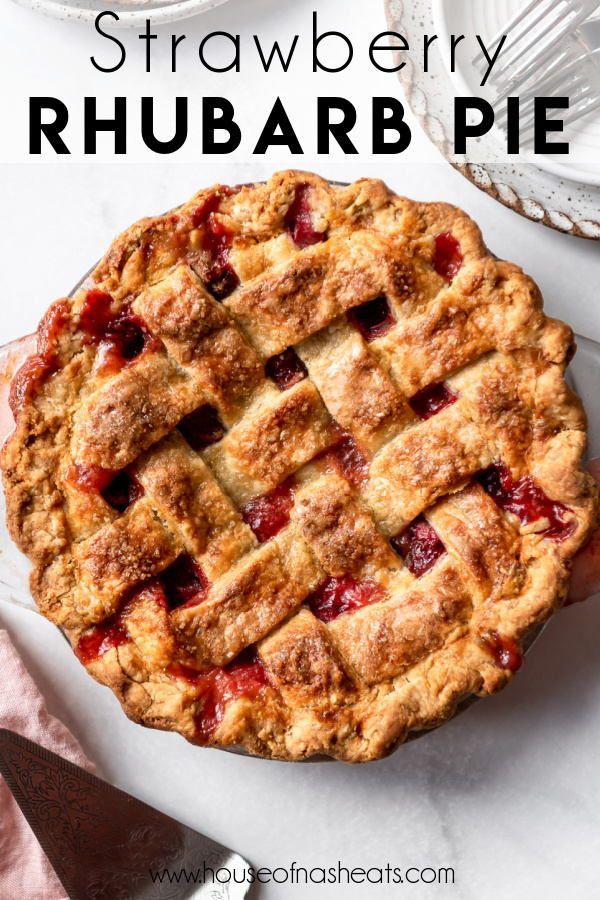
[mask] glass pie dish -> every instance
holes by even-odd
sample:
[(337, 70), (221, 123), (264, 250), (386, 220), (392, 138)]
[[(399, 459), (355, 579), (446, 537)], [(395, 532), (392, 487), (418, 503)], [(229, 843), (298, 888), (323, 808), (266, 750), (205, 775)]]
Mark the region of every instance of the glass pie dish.
[[(589, 422), (589, 457), (600, 456), (600, 400), (597, 395), (597, 386), (600, 375), (600, 344), (584, 337), (577, 337), (578, 351), (570, 367), (569, 376), (570, 383), (581, 397), (588, 412)], [(28, 587), (29, 563), (13, 544), (5, 525), (4, 496), (0, 494), (0, 600), (35, 609)], [(27, 335), (0, 348), (0, 440), (4, 441), (14, 426), (8, 403), (10, 384), (13, 376), (25, 358), (35, 350), (36, 335)], [(531, 632), (525, 644), (528, 652), (543, 630), (542, 625)], [(455, 715), (467, 708), (478, 698), (472, 695), (463, 699), (457, 706)], [(409, 735), (409, 740), (422, 736), (426, 731), (418, 731)], [(72, 291), (73, 294), (86, 282), (89, 272)], [(246, 755), (245, 751), (229, 748), (227, 752), (242, 753)], [(323, 761), (325, 757), (314, 757), (309, 761)]]

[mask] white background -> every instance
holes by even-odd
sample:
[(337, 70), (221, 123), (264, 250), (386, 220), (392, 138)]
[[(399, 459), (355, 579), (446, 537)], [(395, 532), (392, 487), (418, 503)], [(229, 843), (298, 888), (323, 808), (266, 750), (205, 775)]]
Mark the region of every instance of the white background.
[[(454, 887), (263, 887), (252, 895), (260, 900), (340, 898), (449, 898), (495, 900), (506, 897), (586, 900), (597, 895), (600, 851), (600, 792), (597, 758), (600, 736), (599, 655), (600, 606), (591, 602), (559, 613), (546, 629), (514, 684), (499, 696), (479, 703), (443, 728), (407, 746), (385, 761), (354, 768), (337, 763), (297, 765), (248, 759), (189, 746), (178, 736), (145, 730), (127, 721), (112, 695), (90, 679), (53, 626), (31, 611), (0, 604), (0, 625), (9, 630), (54, 713), (70, 726), (107, 779), (242, 853), (256, 865), (330, 866), (340, 860), (347, 866), (454, 866), (457, 878)], [(2, 209), (0, 342), (32, 330), (49, 302), (69, 289), (105, 249), (111, 237), (138, 217), (167, 209), (214, 180), (236, 182), (259, 179), (279, 164), (294, 163), (285, 157), (237, 167), (222, 164), (168, 165), (6, 165), (0, 172)], [(600, 246), (549, 231), (499, 206), (444, 164), (425, 163), (436, 154), (416, 135), (422, 159), (371, 164), (367, 156), (355, 161), (302, 159), (302, 163), (338, 180), (379, 173), (394, 189), (419, 199), (442, 199), (461, 205), (478, 220), (493, 251), (519, 263), (541, 284), (549, 311), (562, 315), (579, 331), (600, 341)], [(4, 1), (3, 11), (13, 30), (0, 32), (0, 52), (23, 77), (13, 84), (12, 103), (29, 90), (57, 93), (71, 78), (73, 95), (97, 90), (85, 84), (86, 29), (41, 19)], [(234, 0), (219, 11), (180, 27), (189, 34), (219, 27), (225, 16), (228, 28), (265, 30), (276, 5), (263, 0)], [(384, 30), (382, 14), (365, 3), (343, 3), (346, 31)], [(355, 99), (388, 91), (386, 78), (359, 71), (339, 92)], [(276, 6), (292, 24), (314, 6), (332, 9), (334, 4), (296, 2)], [(131, 95), (155, 92), (154, 81), (140, 89), (134, 76), (117, 91)], [(251, 81), (236, 83), (241, 105), (260, 89)], [(54, 70), (59, 48), (70, 67)], [(193, 90), (205, 91), (205, 81), (197, 74)], [(294, 83), (300, 110), (303, 83)], [(190, 83), (173, 89), (190, 93)]]

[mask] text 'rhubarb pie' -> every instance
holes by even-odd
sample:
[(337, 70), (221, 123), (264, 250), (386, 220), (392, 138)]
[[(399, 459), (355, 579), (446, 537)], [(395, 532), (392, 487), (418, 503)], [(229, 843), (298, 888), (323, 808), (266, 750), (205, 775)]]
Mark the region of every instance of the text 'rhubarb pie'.
[(112, 688), (130, 717), (149, 726), (175, 730), (198, 744), (243, 747), (252, 753), (292, 760), (322, 753), (355, 762), (384, 756), (412, 730), (429, 728), (450, 716), (461, 699), (498, 690), (520, 666), (523, 640), (565, 599), (571, 559), (597, 522), (596, 487), (580, 465), (586, 442), (585, 414), (563, 378), (574, 345), (570, 328), (544, 316), (538, 288), (518, 267), (491, 256), (472, 220), (452, 206), (411, 202), (371, 179), (340, 187), (307, 173), (283, 172), (264, 184), (207, 188), (174, 212), (135, 224), (118, 238), (77, 295), (53, 304), (38, 329), (38, 351), (17, 374), (10, 394), (17, 427), (2, 454), (11, 533), (33, 563), (32, 591), (41, 611), (66, 632), (79, 658), (96, 679)]

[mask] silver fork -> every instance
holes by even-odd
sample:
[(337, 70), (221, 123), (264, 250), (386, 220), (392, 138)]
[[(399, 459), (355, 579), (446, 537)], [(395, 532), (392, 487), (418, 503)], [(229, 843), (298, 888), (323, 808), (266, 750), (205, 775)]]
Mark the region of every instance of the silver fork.
[[(569, 113), (564, 118), (565, 124), (573, 122), (600, 107), (600, 27), (597, 21), (587, 21), (600, 5), (600, 0), (533, 0), (510, 20), (492, 42), (493, 47), (507, 34), (508, 50), (504, 56), (501, 68), (496, 70), (490, 82), (497, 95), (493, 101), (497, 122), (501, 127), (506, 121), (506, 98), (512, 95), (520, 95), (521, 128), (523, 135), (533, 125), (533, 96), (553, 96), (557, 91), (570, 97)], [(484, 61), (482, 52), (473, 61), (478, 66)]]
[[(574, 55), (567, 50), (562, 59), (558, 62), (526, 93), (521, 92), (520, 115), (520, 125), (521, 133), (524, 137), (532, 130), (535, 118), (534, 95), (548, 97), (561, 95), (569, 97), (569, 110), (562, 118), (565, 126), (569, 125), (600, 108), (600, 19), (582, 25), (576, 38), (588, 38), (596, 40), (594, 47)], [(501, 127), (505, 124), (507, 116), (506, 104), (497, 111), (496, 122)], [(574, 49), (572, 44), (570, 50)]]

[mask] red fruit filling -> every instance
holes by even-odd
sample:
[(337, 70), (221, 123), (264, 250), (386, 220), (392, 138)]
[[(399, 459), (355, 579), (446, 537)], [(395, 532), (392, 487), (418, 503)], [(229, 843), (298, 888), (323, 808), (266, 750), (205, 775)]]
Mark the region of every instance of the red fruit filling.
[(328, 233), (316, 231), (313, 226), (311, 210), (309, 199), (311, 188), (309, 184), (301, 184), (296, 187), (294, 200), (288, 209), (284, 221), (285, 227), (298, 247), (303, 248), (326, 240)]
[(69, 322), (70, 318), (70, 304), (68, 300), (59, 300), (52, 304), (42, 319), (38, 327), (37, 338), (37, 351), (40, 356), (45, 359), (55, 354), (57, 341), (61, 333)]
[(100, 351), (102, 355), (102, 371), (118, 371), (130, 362), (147, 350), (157, 348), (159, 344), (148, 331), (144, 323), (139, 317), (127, 314), (122, 316), (114, 321), (107, 331), (105, 337), (100, 343)]
[(418, 392), (409, 400), (409, 404), (413, 410), (421, 419), (426, 420), (440, 412), (442, 409), (455, 403), (458, 397), (444, 382), (429, 385)]
[(214, 192), (208, 195), (195, 210), (192, 216), (193, 227), (202, 229), (202, 248), (207, 251), (210, 261), (204, 280), (211, 293), (219, 300), (223, 299), (231, 293), (239, 284), (239, 279), (229, 261), (229, 254), (233, 239), (233, 232), (221, 221), (215, 215), (218, 211), (223, 198), (236, 192), (235, 188), (221, 186)]
[(70, 483), (76, 486), (79, 490), (89, 493), (102, 493), (108, 486), (118, 473), (118, 470), (108, 469), (94, 465), (89, 465), (75, 464), (69, 468), (67, 479)]
[(306, 367), (293, 348), (290, 347), (281, 353), (270, 358), (265, 365), (265, 373), (282, 391), (287, 389), (306, 378), (308, 374)]
[(134, 590), (121, 612), (122, 616), (135, 602), (146, 601), (154, 602), (167, 611), (168, 607), (167, 598), (162, 584), (159, 579), (153, 579), (141, 587)]
[(204, 198), (204, 199), (195, 209), (192, 214), (192, 223), (194, 228), (199, 228), (206, 223), (211, 213), (218, 212), (222, 199), (236, 194), (244, 187), (253, 185), (249, 182), (248, 185), (241, 184), (236, 186), (220, 185)]
[(42, 383), (57, 370), (58, 366), (51, 361), (47, 361), (38, 355), (32, 355), (19, 368), (12, 381), (9, 393), (9, 405), (15, 420), (23, 407), (40, 388)]
[(463, 258), (459, 242), (450, 232), (446, 232), (437, 236), (435, 240), (435, 250), (433, 263), (436, 273), (446, 280), (447, 282), (451, 282), (461, 268), (463, 262)]
[(479, 474), (478, 479), (484, 489), (504, 511), (512, 513), (518, 517), (522, 524), (528, 524), (543, 519), (548, 519), (548, 525), (540, 534), (547, 538), (560, 542), (570, 536), (575, 528), (575, 521), (568, 519), (569, 509), (564, 504), (550, 499), (529, 475), (515, 480), (507, 466), (500, 463), (491, 466)]
[(349, 576), (335, 577), (331, 576), (325, 579), (309, 597), (306, 602), (314, 615), (322, 621), (327, 623), (346, 613), (352, 613), (363, 607), (385, 599), (385, 590), (376, 582), (369, 579), (358, 581)]
[(123, 512), (143, 495), (144, 491), (143, 487), (138, 480), (123, 470), (117, 474), (101, 493), (105, 501), (117, 511)]
[(69, 468), (67, 480), (81, 491), (100, 494), (107, 503), (119, 512), (124, 512), (128, 507), (142, 496), (144, 492), (143, 486), (136, 478), (125, 471), (106, 469), (99, 466), (75, 464)]
[(353, 309), (348, 312), (348, 319), (358, 330), (368, 343), (386, 334), (396, 324), (389, 305), (386, 296), (380, 296)]
[(219, 418), (218, 411), (212, 406), (207, 404), (200, 407), (182, 419), (178, 427), (191, 447), (196, 451), (200, 451), (222, 439), (226, 430)]
[(221, 300), (231, 294), (239, 284), (239, 279), (229, 260), (229, 255), (234, 233), (211, 213), (206, 224), (203, 237), (203, 247), (210, 252), (211, 263), (206, 276), (206, 284), (210, 291), (217, 299)]
[(60, 300), (51, 306), (40, 323), (37, 335), (37, 351), (35, 355), (29, 357), (18, 370), (11, 383), (8, 400), (10, 408), (15, 418), (23, 407), (39, 389), (42, 383), (59, 369), (57, 343), (60, 332), (65, 328), (69, 321), (70, 306), (67, 300)]
[(118, 617), (95, 626), (88, 632), (80, 637), (75, 648), (76, 655), (83, 664), (90, 664), (111, 649), (119, 646), (128, 640), (128, 633)]
[(203, 672), (190, 666), (178, 662), (169, 664), (166, 668), (166, 672), (172, 677), (184, 680), (191, 684), (197, 684), (203, 675)]
[(117, 371), (147, 350), (158, 347), (158, 342), (149, 332), (145, 324), (139, 317), (132, 314), (126, 308), (116, 314), (112, 308), (113, 301), (109, 294), (94, 289), (89, 291), (80, 313), (79, 326), (85, 337), (87, 343), (98, 344), (102, 360), (101, 371)]
[(260, 542), (264, 543), (273, 537), (284, 527), (288, 524), (291, 510), (293, 506), (295, 485), (293, 478), (289, 478), (274, 489), (265, 494), (252, 499), (242, 507), (241, 513), (244, 520), (250, 527)]
[(83, 664), (88, 664), (96, 660), (111, 649), (121, 645), (129, 640), (129, 635), (124, 620), (128, 612), (136, 602), (154, 602), (166, 609), (167, 605), (163, 589), (158, 581), (154, 580), (133, 591), (119, 612), (108, 620), (97, 625), (81, 636), (75, 648), (75, 653)]
[(202, 710), (195, 716), (196, 732), (196, 740), (200, 743), (207, 743), (218, 726), (222, 722), (227, 704), (242, 698), (255, 699), (269, 684), (263, 663), (254, 656), (244, 654), (225, 667), (213, 669), (201, 675), (197, 681), (202, 702)]
[(196, 605), (204, 600), (209, 584), (204, 572), (188, 554), (184, 553), (166, 570), (161, 574), (160, 578), (169, 608), (174, 609), (179, 607)]
[(194, 228), (199, 228), (206, 223), (210, 215), (218, 210), (223, 196), (228, 196), (229, 190), (226, 186), (210, 194), (197, 206), (192, 215), (192, 223)]
[(86, 298), (80, 312), (79, 325), (80, 329), (86, 336), (87, 343), (99, 343), (104, 337), (108, 328), (117, 317), (112, 307), (113, 301), (111, 295), (97, 289), (92, 289), (87, 292)]
[(520, 669), (524, 661), (523, 655), (517, 644), (511, 639), (500, 636), (497, 631), (490, 631), (483, 637), (483, 641), (487, 649), (493, 657), (495, 664), (500, 668), (515, 672)]
[(333, 446), (324, 452), (321, 457), (326, 463), (331, 465), (341, 473), (350, 483), (353, 487), (358, 488), (367, 478), (370, 462), (355, 441), (351, 434), (339, 428), (341, 439)]
[(417, 577), (424, 575), (446, 551), (443, 543), (432, 525), (422, 517), (418, 517), (400, 534), (391, 539), (391, 543), (394, 549), (403, 557), (405, 564), (411, 573)]

